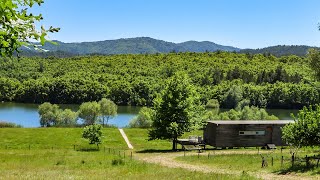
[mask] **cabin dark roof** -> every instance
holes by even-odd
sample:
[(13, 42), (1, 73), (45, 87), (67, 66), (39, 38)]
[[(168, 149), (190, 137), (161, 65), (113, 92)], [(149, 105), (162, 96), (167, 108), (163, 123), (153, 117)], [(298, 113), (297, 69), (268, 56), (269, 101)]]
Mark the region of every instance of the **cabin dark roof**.
[(283, 124), (294, 123), (294, 121), (292, 120), (219, 120), (215, 121), (208, 121), (208, 123), (219, 124)]

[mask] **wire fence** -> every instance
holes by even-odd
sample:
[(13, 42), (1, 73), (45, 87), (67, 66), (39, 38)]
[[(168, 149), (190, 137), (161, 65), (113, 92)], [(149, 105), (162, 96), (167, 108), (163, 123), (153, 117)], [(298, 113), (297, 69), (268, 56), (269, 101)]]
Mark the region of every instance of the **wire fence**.
[[(320, 161), (320, 154), (314, 155), (297, 156), (293, 153), (294, 154), (291, 154), (287, 152), (283, 152), (282, 148), (276, 152), (274, 151), (276, 150), (265, 150), (263, 151), (258, 148), (257, 149), (257, 153), (251, 150), (252, 151), (239, 151), (239, 156), (242, 155), (260, 155), (261, 159), (259, 157), (258, 159), (259, 163), (257, 162), (254, 164), (258, 164), (263, 168), (271, 167), (276, 166), (282, 168), (292, 168), (299, 167), (308, 168), (319, 167)], [(229, 150), (227, 150), (223, 153), (218, 152), (221, 150), (209, 150), (199, 149), (195, 148), (195, 149), (188, 150), (184, 149), (183, 152), (183, 157), (194, 156), (198, 157), (196, 158), (198, 159), (202, 158), (201, 159), (205, 158), (214, 160), (216, 156), (217, 157), (223, 155), (228, 155)], [(232, 151), (229, 155), (237, 155), (237, 153)]]
[(19, 146), (11, 145), (13, 146), (8, 145), (0, 146), (0, 151), (9, 152), (14, 150), (28, 152), (32, 153), (34, 151), (45, 151), (43, 152), (52, 151), (60, 151), (69, 152), (73, 151), (78, 152), (95, 152), (102, 153), (108, 155), (113, 155), (120, 158), (133, 160), (132, 159), (134, 154), (132, 150), (122, 149), (112, 148), (104, 146), (86, 146), (75, 144), (74, 144), (67, 147), (55, 146), (43, 146), (39, 147), (35, 145), (29, 145)]

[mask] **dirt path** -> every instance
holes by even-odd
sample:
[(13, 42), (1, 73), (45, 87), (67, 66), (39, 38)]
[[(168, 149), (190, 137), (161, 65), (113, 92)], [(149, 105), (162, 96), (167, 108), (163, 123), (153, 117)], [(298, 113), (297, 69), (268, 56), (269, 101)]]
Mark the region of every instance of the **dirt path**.
[[(243, 172), (238, 170), (223, 169), (219, 167), (210, 166), (204, 165), (198, 165), (200, 164), (195, 165), (190, 163), (178, 161), (175, 158), (182, 156), (185, 156), (183, 152), (179, 153), (145, 153), (141, 154), (137, 153), (135, 157), (139, 160), (142, 161), (149, 163), (160, 164), (160, 165), (172, 168), (181, 168), (193, 171), (197, 171), (207, 173), (211, 173), (224, 174), (240, 176)], [(307, 179), (313, 179), (309, 177), (304, 177), (296, 175), (291, 174), (285, 175), (278, 175), (270, 173), (264, 172), (248, 172), (249, 175), (264, 179), (270, 180), (279, 179), (293, 180), (296, 179), (302, 180)], [(222, 151), (218, 152), (215, 152), (215, 155), (224, 154), (254, 154), (258, 152), (250, 151), (246, 152), (234, 151)], [(190, 155), (197, 155), (197, 153), (188, 153), (188, 157)], [(201, 155), (208, 155), (203, 153), (202, 153)]]
[(121, 130), (119, 127), (119, 130), (123, 138), (127, 144), (127, 145), (129, 149), (133, 149), (133, 147), (128, 138), (122, 128)]

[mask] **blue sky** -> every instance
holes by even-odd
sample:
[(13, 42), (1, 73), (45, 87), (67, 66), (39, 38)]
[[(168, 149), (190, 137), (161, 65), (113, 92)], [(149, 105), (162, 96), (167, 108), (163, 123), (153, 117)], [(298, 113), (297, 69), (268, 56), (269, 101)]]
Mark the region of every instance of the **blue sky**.
[(41, 7), (33, 8), (33, 12), (43, 14), (44, 19), (40, 24), (47, 26), (51, 25), (62, 28), (60, 32), (49, 36), (51, 40), (59, 40), (65, 42), (77, 42), (106, 40), (122, 38), (139, 37), (150, 37), (172, 42), (181, 42), (190, 40), (203, 41), (210, 41), (224, 45), (230, 45), (242, 48), (260, 48), (275, 45), (303, 45), (320, 46), (320, 31), (318, 31), (317, 26), (320, 21), (320, 0), (89, 0), (45, 0), (45, 2)]

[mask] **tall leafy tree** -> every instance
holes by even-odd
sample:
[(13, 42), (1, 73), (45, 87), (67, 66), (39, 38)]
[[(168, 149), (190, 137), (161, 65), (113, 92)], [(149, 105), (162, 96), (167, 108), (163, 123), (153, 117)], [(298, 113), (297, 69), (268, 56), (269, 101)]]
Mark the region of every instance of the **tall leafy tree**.
[(108, 99), (104, 98), (103, 98), (98, 102), (100, 106), (100, 113), (102, 117), (102, 123), (103, 127), (105, 124), (105, 120), (106, 120), (106, 124), (108, 124), (109, 119), (110, 119), (117, 115), (117, 105), (112, 101)]
[(242, 88), (236, 85), (234, 85), (229, 89), (230, 90), (226, 92), (223, 97), (223, 106), (226, 108), (230, 108), (228, 109), (235, 108), (238, 104), (243, 98), (243, 92)]
[(55, 126), (57, 123), (57, 119), (59, 115), (59, 110), (60, 112), (59, 106), (55, 104), (52, 104), (47, 102), (42, 104), (38, 106), (38, 112), (40, 116), (40, 124), (42, 127), (46, 127)]
[(316, 105), (314, 106), (304, 107), (303, 109), (299, 111), (298, 115), (294, 119), (295, 123), (291, 123), (285, 126), (282, 130), (283, 135), (283, 139), (290, 145), (298, 148), (302, 146), (316, 146), (320, 144), (320, 105)]
[(1, 56), (5, 57), (12, 56), (13, 52), (23, 45), (30, 45), (29, 39), (33, 39), (41, 42), (42, 46), (46, 41), (46, 35), (50, 32), (58, 32), (60, 28), (56, 28), (50, 27), (49, 29), (45, 29), (42, 25), (41, 27), (41, 31), (37, 31), (35, 24), (43, 19), (42, 14), (36, 15), (29, 12), (29, 8), (31, 8), (36, 4), (40, 6), (43, 2), (43, 0), (0, 0), (0, 12), (1, 16), (0, 27), (0, 46)]
[(315, 78), (318, 80), (320, 80), (320, 52), (318, 50), (314, 49), (310, 49), (308, 52), (309, 64), (310, 68), (314, 71)]
[(60, 110), (59, 115), (58, 113), (57, 125), (59, 126), (63, 126), (70, 127), (75, 125), (76, 123), (76, 119), (77, 121), (78, 116), (77, 112), (75, 112), (70, 109), (66, 109), (64, 110)]
[(84, 124), (89, 125), (95, 124), (97, 121), (100, 114), (100, 104), (95, 101), (91, 102), (86, 102), (81, 104), (79, 108), (78, 114), (80, 118), (84, 120)]
[(165, 139), (172, 140), (173, 144), (171, 149), (176, 150), (177, 146), (177, 139), (186, 132), (189, 132), (198, 128), (202, 125), (202, 118), (203, 107), (200, 102), (199, 94), (195, 90), (195, 89), (190, 83), (189, 77), (185, 74), (177, 73), (168, 80), (164, 89), (159, 96), (155, 99), (154, 103), (154, 107), (155, 113), (154, 118), (151, 129), (149, 132), (149, 140), (160, 139)]

